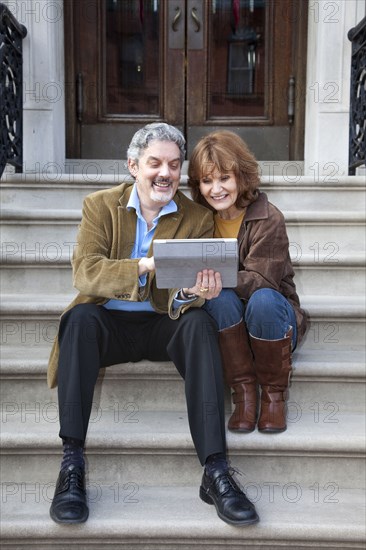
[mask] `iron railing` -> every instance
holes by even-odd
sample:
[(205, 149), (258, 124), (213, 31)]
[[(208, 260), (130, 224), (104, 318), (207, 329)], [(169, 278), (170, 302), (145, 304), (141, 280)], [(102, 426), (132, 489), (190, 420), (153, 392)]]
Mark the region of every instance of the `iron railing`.
[(23, 89), (22, 60), (22, 41), (27, 33), (27, 29), (19, 23), (5, 4), (0, 3), (0, 178), (7, 163), (14, 166), (17, 172), (22, 171), (23, 153)]
[(349, 141), (349, 174), (354, 175), (357, 167), (366, 164), (366, 16), (357, 25), (348, 32), (348, 37), (352, 44), (351, 81), (350, 108)]

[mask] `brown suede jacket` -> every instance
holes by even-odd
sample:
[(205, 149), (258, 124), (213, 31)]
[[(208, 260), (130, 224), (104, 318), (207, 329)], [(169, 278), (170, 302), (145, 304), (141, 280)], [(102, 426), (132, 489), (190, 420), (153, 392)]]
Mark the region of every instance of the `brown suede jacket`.
[(291, 303), (294, 308), (296, 316), (299, 343), (306, 330), (307, 318), (304, 310), (300, 308), (299, 298), (296, 292), (296, 287), (293, 280), (294, 272), (289, 253), (289, 243), (283, 214), (273, 205), (269, 202), (266, 193), (260, 192), (258, 198), (248, 206), (238, 235), (239, 251), (239, 262), (238, 285), (235, 290), (239, 297), (244, 300), (248, 300), (255, 291), (262, 288), (271, 288), (281, 293)]

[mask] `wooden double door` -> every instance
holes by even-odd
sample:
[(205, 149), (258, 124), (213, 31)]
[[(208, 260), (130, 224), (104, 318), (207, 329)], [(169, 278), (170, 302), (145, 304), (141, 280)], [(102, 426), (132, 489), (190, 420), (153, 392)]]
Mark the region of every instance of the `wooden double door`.
[(201, 136), (217, 128), (233, 129), (245, 139), (259, 160), (303, 159), (306, 52), (307, 0), (78, 0), (65, 3), (65, 54), (67, 102), (67, 154), (68, 158), (120, 159), (126, 157), (126, 148), (134, 131), (148, 122), (165, 121), (180, 128), (186, 136), (188, 155)]

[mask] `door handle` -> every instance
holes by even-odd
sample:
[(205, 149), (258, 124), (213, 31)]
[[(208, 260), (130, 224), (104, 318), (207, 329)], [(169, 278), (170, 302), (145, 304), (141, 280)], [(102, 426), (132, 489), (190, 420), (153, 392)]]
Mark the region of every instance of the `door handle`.
[(180, 7), (176, 7), (175, 10), (177, 12), (173, 19), (172, 24), (172, 28), (173, 32), (177, 32), (177, 25), (181, 17), (181, 11)]
[(78, 73), (76, 77), (76, 108), (77, 118), (80, 123), (83, 121), (83, 113), (84, 109), (83, 98), (83, 77), (82, 73)]
[(196, 25), (196, 27), (195, 32), (199, 32), (201, 28), (201, 23), (198, 18), (197, 15), (197, 8), (193, 7), (191, 11), (191, 16), (194, 21)]
[(203, 50), (204, 43), (205, 17), (205, 0), (187, 0), (187, 50)]
[(295, 79), (292, 75), (289, 79), (288, 86), (288, 120), (290, 126), (294, 123), (295, 107)]

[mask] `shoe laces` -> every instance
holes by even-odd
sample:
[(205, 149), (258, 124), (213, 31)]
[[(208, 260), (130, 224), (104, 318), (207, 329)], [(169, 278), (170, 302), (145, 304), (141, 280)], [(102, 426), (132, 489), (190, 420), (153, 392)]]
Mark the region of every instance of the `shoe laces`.
[(67, 482), (70, 487), (72, 485), (81, 490), (84, 490), (83, 475), (82, 471), (78, 468), (71, 468), (67, 470)]
[(229, 491), (232, 490), (241, 498), (247, 502), (248, 500), (246, 495), (240, 483), (236, 481), (236, 479), (232, 476), (237, 473), (240, 477), (245, 475), (238, 469), (232, 466), (230, 466), (228, 470), (224, 473), (216, 478), (215, 482), (219, 481), (219, 482), (224, 484), (224, 489), (221, 494), (225, 494)]

